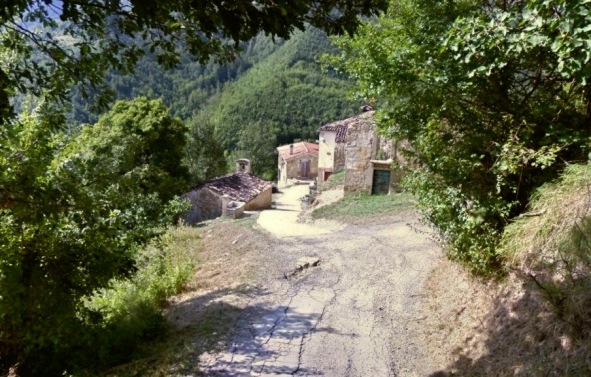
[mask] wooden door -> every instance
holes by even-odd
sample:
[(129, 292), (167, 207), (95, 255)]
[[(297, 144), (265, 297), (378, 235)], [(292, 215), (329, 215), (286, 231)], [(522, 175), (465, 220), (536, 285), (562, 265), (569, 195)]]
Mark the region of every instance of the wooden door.
[(305, 161), (301, 161), (300, 170), (300, 176), (303, 177), (308, 178), (310, 173), (311, 160), (306, 160)]

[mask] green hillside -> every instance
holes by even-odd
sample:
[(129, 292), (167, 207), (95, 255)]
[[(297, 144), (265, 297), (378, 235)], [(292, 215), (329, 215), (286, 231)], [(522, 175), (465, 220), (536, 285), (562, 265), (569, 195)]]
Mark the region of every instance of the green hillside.
[(316, 139), (316, 129), (327, 122), (354, 114), (359, 106), (353, 104), (347, 99), (348, 81), (333, 73), (323, 72), (316, 61), (319, 54), (335, 50), (324, 33), (312, 29), (295, 35), (272, 53), (226, 87), (206, 111), (215, 120), (217, 135), (227, 150), (232, 152), (233, 157), (242, 156), (252, 159), (255, 172), (266, 176), (273, 175), (275, 171), (274, 147), (301, 139)]
[[(347, 99), (347, 92), (350, 87), (349, 80), (332, 72), (323, 71), (317, 61), (319, 54), (336, 51), (324, 32), (312, 28), (302, 32), (298, 32), (288, 41), (280, 40), (272, 41), (269, 37), (260, 36), (244, 44), (240, 57), (232, 62), (222, 65), (212, 61), (203, 66), (186, 58), (180, 66), (168, 71), (161, 68), (155, 60), (148, 57), (139, 60), (134, 75), (122, 75), (112, 71), (105, 80), (105, 85), (113, 91), (116, 99), (129, 99), (142, 96), (152, 99), (161, 98), (174, 114), (187, 122), (192, 127), (201, 129), (192, 131), (194, 135), (211, 134), (207, 142), (219, 143), (219, 149), (224, 150), (226, 159), (230, 162), (238, 156), (252, 159), (254, 172), (272, 180), (275, 175), (275, 146), (301, 139), (316, 139), (316, 129), (326, 123), (355, 114), (360, 104), (354, 104)], [(202, 154), (198, 138), (188, 146), (196, 150), (188, 150), (187, 155), (191, 157), (190, 165), (201, 167), (192, 173), (196, 176), (195, 183), (222, 173), (219, 169), (207, 169), (196, 155)], [(94, 123), (98, 116), (89, 110), (91, 102), (74, 95), (72, 118), (75, 123)], [(202, 174), (203, 169), (211, 173)], [(210, 131), (203, 129), (213, 127)]]

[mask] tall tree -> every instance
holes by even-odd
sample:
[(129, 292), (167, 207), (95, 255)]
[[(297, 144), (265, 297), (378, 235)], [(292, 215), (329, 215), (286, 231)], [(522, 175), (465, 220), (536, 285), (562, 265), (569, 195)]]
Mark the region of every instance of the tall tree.
[(451, 256), (483, 274), (493, 273), (503, 261), (496, 250), (499, 236), (507, 222), (525, 209), (533, 189), (556, 177), (568, 162), (586, 160), (589, 152), (591, 132), (589, 81), (591, 77), (591, 11), (589, 2), (581, 0), (478, 1), (393, 0), (386, 16), (362, 27), (359, 36), (339, 40), (345, 53), (332, 61), (358, 80), (360, 96), (377, 98), (381, 109), (379, 116), (382, 129), (412, 142), (412, 154), (422, 167), (410, 175), (409, 187), (417, 193), (423, 213), (436, 227), (447, 244)]
[(88, 347), (85, 326), (91, 326), (101, 319), (85, 308), (83, 299), (106, 285), (114, 277), (128, 276), (133, 270), (135, 251), (160, 232), (184, 206), (171, 198), (183, 188), (187, 178), (186, 170), (181, 165), (186, 127), (177, 119), (171, 117), (160, 102), (138, 99), (131, 102), (120, 102), (94, 126), (86, 126), (75, 139), (51, 133), (55, 111), (43, 108), (23, 118), (19, 125), (0, 131), (0, 255), (0, 366), (5, 368), (18, 361), (20, 375), (61, 375), (68, 363), (68, 353), (72, 347)]
[(201, 114), (192, 118), (188, 123), (189, 129), (187, 145), (185, 149), (184, 163), (189, 168), (190, 181), (191, 185), (195, 186), (217, 177), (224, 175), (227, 171), (227, 163), (225, 155), (225, 151), (216, 134), (214, 122), (209, 118)]

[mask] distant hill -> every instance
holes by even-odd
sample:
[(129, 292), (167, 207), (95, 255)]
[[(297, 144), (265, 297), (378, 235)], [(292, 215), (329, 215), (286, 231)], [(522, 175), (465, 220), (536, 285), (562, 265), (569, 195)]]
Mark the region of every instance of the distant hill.
[[(253, 170), (271, 179), (275, 173), (275, 147), (299, 139), (316, 139), (316, 129), (325, 123), (350, 116), (357, 112), (360, 104), (353, 104), (346, 98), (350, 85), (347, 79), (332, 72), (323, 72), (317, 62), (318, 55), (335, 50), (325, 33), (315, 29), (294, 33), (289, 41), (280, 40), (274, 41), (265, 36), (260, 36), (244, 44), (242, 54), (233, 62), (223, 65), (212, 62), (202, 66), (186, 57), (178, 68), (165, 71), (152, 59), (145, 57), (137, 64), (135, 75), (123, 76), (113, 71), (106, 78), (106, 85), (113, 90), (117, 99), (145, 96), (149, 98), (162, 98), (175, 115), (185, 120), (205, 117), (215, 128), (215, 136), (225, 150), (229, 161), (239, 156), (253, 159)], [(76, 122), (93, 123), (98, 116), (89, 111), (88, 102), (75, 94), (72, 117)]]

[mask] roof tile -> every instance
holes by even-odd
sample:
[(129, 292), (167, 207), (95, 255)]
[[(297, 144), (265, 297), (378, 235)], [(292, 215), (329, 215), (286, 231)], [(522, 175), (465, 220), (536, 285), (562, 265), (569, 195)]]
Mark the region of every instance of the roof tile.
[[(315, 143), (305, 142), (296, 143), (285, 145), (277, 147), (278, 152), (281, 159), (285, 160), (289, 160), (306, 154), (310, 154), (314, 156), (318, 157), (319, 145)], [(293, 145), (293, 150), (290, 154), (290, 145)]]
[(231, 175), (216, 178), (198, 187), (199, 188), (207, 188), (222, 195), (228, 195), (230, 199), (236, 201), (247, 202), (253, 199), (261, 193), (272, 186), (271, 182), (266, 181), (258, 177), (245, 173), (236, 173)]

